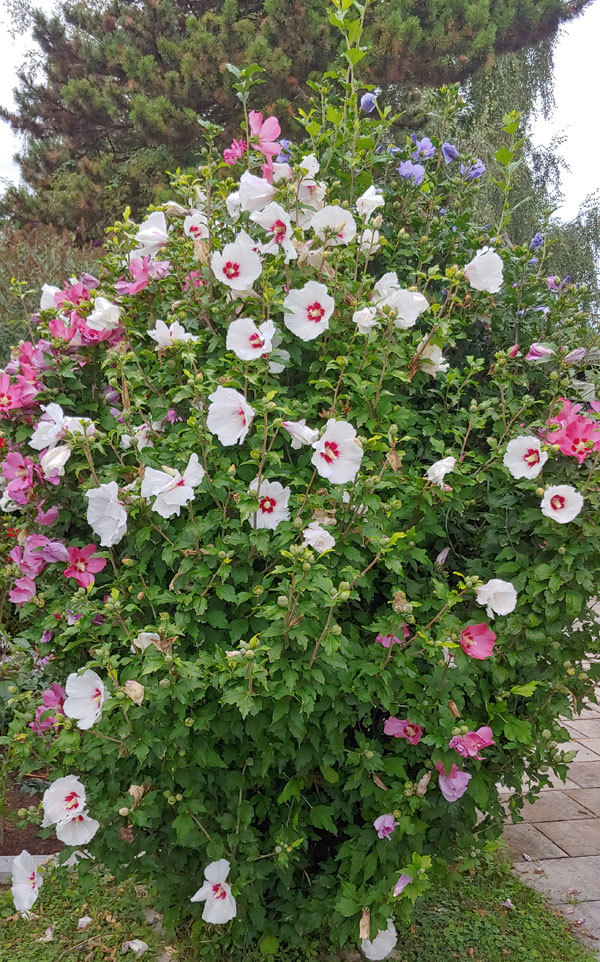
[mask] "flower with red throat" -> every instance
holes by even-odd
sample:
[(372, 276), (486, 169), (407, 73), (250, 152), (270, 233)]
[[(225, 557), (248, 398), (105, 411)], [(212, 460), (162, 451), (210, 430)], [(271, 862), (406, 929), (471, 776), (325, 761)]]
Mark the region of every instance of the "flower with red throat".
[(475, 731), (470, 731), (463, 735), (454, 736), (449, 743), (449, 748), (453, 749), (458, 752), (461, 756), (466, 758), (471, 757), (477, 760), (482, 760), (479, 751), (494, 744), (491, 727), (483, 726)]
[(278, 482), (270, 482), (264, 479), (260, 480), (260, 486), (258, 486), (258, 477), (250, 483), (250, 491), (256, 494), (259, 504), (257, 512), (252, 515), (253, 527), (274, 530), (280, 522), (290, 519), (290, 513), (288, 505), (291, 492), (289, 487), (284, 487)]
[(68, 549), (69, 559), (69, 564), (64, 571), (65, 578), (74, 578), (79, 587), (88, 588), (94, 583), (94, 575), (103, 570), (106, 565), (106, 559), (94, 556), (98, 546), (93, 544), (89, 544), (84, 548), (72, 547)]
[(248, 116), (251, 136), (250, 142), (252, 147), (264, 155), (267, 159), (268, 166), (272, 166), (272, 158), (281, 152), (281, 145), (277, 140), (281, 133), (281, 128), (278, 119), (273, 116), (269, 117), (264, 120), (261, 112), (251, 110)]
[(584, 504), (584, 497), (570, 485), (559, 485), (546, 488), (541, 504), (541, 511), (547, 517), (561, 524), (569, 523), (579, 514)]
[(202, 919), (211, 924), (223, 924), (232, 920), (237, 914), (236, 900), (231, 893), (231, 889), (226, 880), (229, 874), (230, 862), (224, 858), (207, 865), (204, 872), (205, 880), (200, 889), (191, 897), (190, 902), (205, 902)]
[(354, 428), (349, 422), (329, 419), (324, 433), (320, 439), (312, 445), (315, 450), (311, 461), (321, 476), (326, 478), (334, 484), (343, 484), (354, 481), (360, 467), (363, 451)]
[(457, 765), (452, 764), (450, 773), (446, 774), (443, 762), (437, 762), (435, 766), (439, 774), (439, 785), (441, 793), (448, 802), (453, 802), (461, 798), (467, 790), (469, 781), (471, 780), (472, 775), (459, 769)]
[(396, 738), (402, 738), (412, 745), (417, 745), (423, 736), (424, 728), (411, 722), (407, 719), (399, 719), (392, 716), (385, 720), (384, 729), (384, 733), (392, 736)]
[(464, 628), (460, 635), (459, 642), (464, 653), (470, 657), (479, 660), (484, 660), (492, 655), (497, 636), (484, 622), (479, 624), (471, 625)]

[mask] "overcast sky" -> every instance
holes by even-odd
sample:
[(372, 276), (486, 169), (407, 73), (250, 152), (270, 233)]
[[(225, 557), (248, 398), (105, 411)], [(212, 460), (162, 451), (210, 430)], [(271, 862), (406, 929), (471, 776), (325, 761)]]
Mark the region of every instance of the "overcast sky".
[[(550, 121), (539, 121), (535, 123), (532, 133), (535, 144), (548, 144), (554, 133), (562, 132), (567, 136), (561, 150), (571, 172), (564, 171), (562, 181), (565, 203), (558, 214), (565, 220), (573, 218), (587, 195), (600, 187), (600, 166), (597, 147), (599, 143), (596, 98), (600, 85), (600, 56), (598, 52), (600, 37), (600, 0), (595, 0), (580, 17), (562, 28), (555, 50), (555, 90), (556, 108)], [(0, 102), (4, 107), (13, 104), (12, 90), (16, 83), (16, 70), (25, 60), (31, 44), (28, 38), (18, 37), (14, 40), (7, 34), (8, 14), (4, 0), (0, 0), (0, 30), (2, 55), (0, 59)], [(18, 181), (18, 171), (11, 157), (20, 148), (19, 139), (13, 135), (8, 125), (0, 123), (0, 177)], [(37, 0), (36, 6), (48, 11), (55, 6), (54, 0)]]

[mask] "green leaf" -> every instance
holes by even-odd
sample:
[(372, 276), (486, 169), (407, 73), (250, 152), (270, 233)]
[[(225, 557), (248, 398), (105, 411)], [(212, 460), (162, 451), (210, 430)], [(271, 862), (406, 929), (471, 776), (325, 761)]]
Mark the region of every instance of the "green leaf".
[(318, 828), (323, 828), (337, 836), (337, 827), (333, 819), (333, 808), (323, 805), (319, 805), (311, 808), (310, 813), (310, 819), (313, 825)]
[(511, 717), (504, 721), (504, 733), (507, 738), (513, 741), (519, 742), (523, 744), (531, 744), (532, 740), (531, 724), (524, 720)]
[(510, 690), (510, 693), (520, 695), (524, 697), (530, 697), (535, 691), (539, 684), (539, 681), (531, 681), (525, 684), (513, 686)]

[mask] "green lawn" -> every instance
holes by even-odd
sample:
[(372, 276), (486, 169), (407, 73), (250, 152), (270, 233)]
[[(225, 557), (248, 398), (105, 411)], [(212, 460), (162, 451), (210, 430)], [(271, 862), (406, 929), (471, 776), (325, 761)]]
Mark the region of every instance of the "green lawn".
[[(403, 931), (397, 950), (399, 962), (453, 962), (457, 960), (484, 962), (595, 962), (595, 957), (577, 941), (562, 918), (554, 914), (535, 893), (520, 884), (505, 865), (499, 863), (490, 868), (481, 868), (474, 878), (457, 880), (418, 903), (410, 929)], [(13, 914), (9, 889), (0, 889), (0, 962), (112, 962), (134, 960), (133, 954), (121, 955), (121, 944), (130, 939), (141, 938), (151, 946), (143, 956), (144, 962), (156, 962), (170, 941), (170, 948), (163, 960), (170, 958), (175, 962), (196, 962), (198, 955), (184, 934), (179, 940), (154, 931), (142, 912), (151, 904), (131, 883), (118, 887), (107, 874), (98, 871), (88, 895), (83, 896), (77, 884), (77, 874), (63, 872), (46, 880), (34, 909), (37, 916), (28, 922)], [(302, 962), (317, 959), (314, 954), (288, 956), (278, 950), (271, 962)], [(252, 953), (234, 961), (215, 957), (215, 962), (268, 962), (264, 955)], [(77, 931), (78, 917), (91, 916), (94, 922), (84, 931)], [(54, 928), (53, 942), (39, 942), (49, 925)], [(501, 905), (508, 898), (515, 908), (509, 910)], [(325, 955), (322, 962), (333, 962), (333, 957)]]

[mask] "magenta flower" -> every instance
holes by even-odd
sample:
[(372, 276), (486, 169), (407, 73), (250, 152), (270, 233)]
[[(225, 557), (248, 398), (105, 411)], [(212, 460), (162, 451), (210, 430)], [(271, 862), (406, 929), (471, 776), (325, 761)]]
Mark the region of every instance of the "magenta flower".
[(525, 361), (535, 361), (548, 358), (554, 355), (555, 353), (554, 349), (549, 348), (538, 342), (533, 342), (530, 347), (528, 352), (525, 356)]
[(459, 642), (464, 653), (473, 658), (480, 660), (484, 660), (492, 655), (494, 646), (497, 636), (485, 623), (480, 623), (475, 625), (470, 625), (464, 628), (460, 635)]
[[(380, 644), (385, 648), (389, 649), (394, 644), (403, 644), (403, 640), (398, 637), (399, 636), (378, 634), (376, 637), (375, 641)], [(406, 623), (402, 625), (404, 640), (407, 640), (410, 636), (410, 632)]]
[[(63, 714), (63, 705), (66, 697), (66, 693), (63, 687), (56, 683), (52, 683), (50, 687), (43, 692), (42, 699), (43, 704), (37, 708), (34, 721), (30, 722), (29, 727), (37, 734), (41, 734), (51, 728), (57, 728), (59, 723), (57, 714)], [(56, 714), (49, 714), (49, 709), (54, 709)]]
[(70, 563), (64, 571), (65, 578), (74, 578), (79, 586), (87, 589), (94, 581), (94, 575), (103, 570), (106, 565), (106, 559), (93, 556), (97, 550), (97, 546), (93, 544), (89, 544), (83, 549), (73, 547), (68, 549)]
[(116, 294), (126, 294), (133, 295), (138, 293), (146, 287), (147, 287), (150, 281), (149, 270), (149, 263), (150, 259), (147, 255), (140, 258), (134, 258), (130, 260), (129, 265), (130, 272), (133, 278), (132, 282), (125, 281), (122, 277), (115, 285)]
[(29, 577), (27, 576), (15, 580), (13, 587), (9, 593), (9, 601), (19, 606), (32, 600), (36, 595), (36, 588), (35, 581)]
[(239, 160), (240, 160), (249, 147), (244, 140), (237, 140), (233, 139), (231, 146), (223, 151), (223, 158), (226, 164), (232, 166)]
[(392, 814), (384, 814), (375, 819), (373, 825), (380, 839), (389, 839), (393, 833), (398, 824)]
[(0, 377), (0, 416), (7, 417), (9, 411), (20, 406), (20, 391), (18, 386), (12, 384), (9, 375), (4, 372)]
[(281, 132), (280, 124), (276, 117), (272, 116), (263, 121), (263, 117), (262, 113), (255, 111), (250, 111), (249, 116), (249, 123), (252, 136), (251, 145), (266, 157), (270, 168), (272, 165), (272, 158), (281, 151), (281, 145), (277, 140)]
[(454, 736), (449, 743), (449, 748), (456, 750), (463, 758), (471, 757), (482, 761), (479, 751), (494, 744), (491, 727), (484, 726), (475, 731), (468, 732), (463, 736)]
[(519, 346), (517, 342), (508, 350), (508, 354), (511, 358), (515, 358), (518, 354), (519, 350)]
[(50, 526), (54, 524), (57, 519), (59, 514), (59, 510), (57, 506), (53, 506), (44, 512), (43, 505), (46, 502), (42, 500), (38, 505), (37, 509), (36, 522), (43, 526)]
[(449, 802), (454, 802), (461, 798), (465, 793), (472, 775), (458, 768), (457, 764), (452, 764), (451, 770), (448, 776), (445, 772), (445, 768), (443, 762), (437, 762), (435, 766), (439, 774), (439, 784), (440, 790), (444, 798)]
[(585, 358), (587, 354), (587, 350), (583, 347), (579, 347), (574, 349), (570, 352), (564, 357), (564, 362), (569, 365), (573, 364), (577, 364), (581, 362)]
[(561, 430), (547, 434), (547, 440), (553, 444), (558, 444), (563, 455), (575, 457), (581, 465), (589, 454), (600, 449), (600, 427), (597, 422), (579, 415), (570, 417), (565, 427)]
[(401, 894), (401, 893), (413, 880), (411, 877), (403, 873), (398, 879), (394, 887), (393, 892), (393, 896), (396, 897)]
[(384, 727), (384, 733), (392, 736), (396, 738), (404, 738), (412, 745), (417, 745), (421, 739), (424, 731), (423, 727), (415, 724), (411, 724), (407, 719), (401, 719), (391, 716), (386, 721)]
[(184, 278), (185, 282), (183, 288), (185, 292), (192, 287), (195, 288), (205, 286), (207, 282), (203, 277), (200, 271), (196, 270), (191, 270)]
[(6, 490), (10, 499), (21, 505), (27, 505), (28, 501), (27, 493), (34, 485), (34, 463), (28, 458), (24, 458), (16, 452), (10, 452), (1, 466), (2, 475), (8, 482)]

